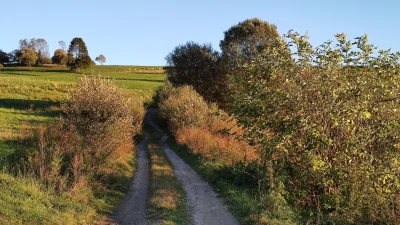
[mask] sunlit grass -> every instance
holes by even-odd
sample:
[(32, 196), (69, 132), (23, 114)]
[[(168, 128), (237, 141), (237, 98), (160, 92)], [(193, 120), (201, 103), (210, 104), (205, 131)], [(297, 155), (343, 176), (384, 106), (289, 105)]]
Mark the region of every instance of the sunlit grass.
[(68, 91), (74, 90), (77, 80), (84, 75), (90, 76), (100, 74), (104, 77), (108, 77), (115, 80), (116, 84), (124, 88), (127, 94), (132, 96), (139, 97), (145, 102), (149, 102), (156, 88), (163, 84), (166, 77), (162, 67), (124, 66), (95, 66), (83, 71), (79, 74), (69, 72), (68, 68), (46, 67), (4, 67), (0, 73), (0, 155), (9, 154), (14, 149), (9, 149), (5, 143), (16, 138), (21, 128), (34, 129), (37, 125), (59, 117), (62, 102), (66, 102)]
[(175, 176), (172, 166), (164, 152), (158, 144), (153, 141), (148, 146), (151, 164), (151, 170), (150, 187), (148, 216), (151, 221), (155, 221), (158, 224), (187, 224), (188, 222), (186, 213), (185, 194), (182, 186)]

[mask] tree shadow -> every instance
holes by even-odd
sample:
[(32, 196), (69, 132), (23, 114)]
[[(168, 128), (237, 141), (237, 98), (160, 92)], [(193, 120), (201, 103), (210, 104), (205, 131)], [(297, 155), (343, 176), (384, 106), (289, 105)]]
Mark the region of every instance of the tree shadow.
[(50, 107), (59, 107), (61, 106), (61, 102), (42, 100), (36, 100), (16, 99), (0, 99), (0, 107), (5, 108), (21, 110), (26, 110), (47, 109)]
[(142, 79), (128, 78), (114, 78), (115, 80), (128, 81), (136, 81), (149, 82), (162, 83), (165, 81), (163, 80), (146, 79)]
[[(11, 75), (22, 76), (39, 76), (41, 75), (31, 74), (21, 73), (13, 72), (9, 72), (11, 73), (7, 73)], [(5, 72), (7, 71), (2, 71)], [(0, 73), (1, 75), (1, 71)]]
[(66, 70), (58, 69), (47, 69), (49, 70), (44, 70), (39, 72), (54, 73), (69, 73), (73, 74), (74, 73), (67, 69)]
[(20, 110), (24, 110), (26, 111), (25, 115), (45, 116), (48, 117), (55, 117), (59, 116), (62, 112), (61, 108), (61, 102), (52, 101), (40, 100), (36, 100), (14, 99), (0, 99), (0, 108), (4, 108)]

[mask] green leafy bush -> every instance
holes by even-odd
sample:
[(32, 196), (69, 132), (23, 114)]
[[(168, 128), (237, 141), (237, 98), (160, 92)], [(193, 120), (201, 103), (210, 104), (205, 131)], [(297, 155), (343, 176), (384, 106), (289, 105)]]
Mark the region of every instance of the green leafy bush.
[[(309, 42), (307, 34), (303, 36), (290, 31), (286, 36), (288, 41), (277, 39), (250, 63), (246, 64), (240, 74), (234, 77), (238, 87), (232, 108), (239, 121), (247, 128), (247, 138), (262, 149), (262, 176), (260, 189), (261, 203), (268, 214), (277, 217), (285, 217), (277, 205), (286, 205), (295, 210), (305, 223), (363, 223), (381, 223), (398, 224), (400, 220), (400, 153), (399, 149), (400, 133), (400, 95), (400, 67), (399, 62), (400, 54), (382, 50), (374, 54), (375, 46), (368, 44), (367, 36), (358, 37), (353, 41), (346, 40), (346, 34), (335, 34), (336, 42), (329, 41), (314, 49)], [(293, 54), (292, 59), (284, 56), (288, 54)], [(273, 195), (275, 200), (271, 201)]]

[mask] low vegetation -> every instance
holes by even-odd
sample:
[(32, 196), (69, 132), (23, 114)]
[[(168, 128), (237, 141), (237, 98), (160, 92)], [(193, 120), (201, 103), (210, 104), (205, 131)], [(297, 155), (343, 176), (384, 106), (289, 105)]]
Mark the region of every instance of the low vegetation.
[(250, 162), (256, 160), (256, 150), (243, 141), (237, 138), (245, 131), (241, 127), (237, 125), (235, 119), (229, 116), (224, 112), (218, 109), (215, 105), (209, 106), (202, 97), (189, 86), (175, 88), (169, 84), (158, 90), (156, 100), (160, 101), (158, 105), (160, 114), (162, 118), (167, 120), (170, 128), (179, 143), (189, 146), (193, 153), (197, 154), (210, 159), (217, 159), (225, 164), (230, 165), (240, 162)]

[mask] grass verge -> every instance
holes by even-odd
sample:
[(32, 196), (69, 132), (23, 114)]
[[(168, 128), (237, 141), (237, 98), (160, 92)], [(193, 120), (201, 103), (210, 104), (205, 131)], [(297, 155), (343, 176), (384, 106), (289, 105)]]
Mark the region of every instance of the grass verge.
[(43, 185), (33, 179), (21, 177), (15, 177), (5, 174), (0, 174), (0, 224), (63, 224), (67, 225), (71, 224), (90, 224), (96, 221), (98, 217), (95, 210), (88, 204), (82, 201), (78, 201), (68, 193), (58, 193), (47, 191)]
[(225, 201), (230, 211), (241, 224), (247, 225), (254, 224), (255, 220), (256, 220), (255, 215), (257, 215), (258, 207), (257, 193), (255, 188), (238, 186), (232, 178), (234, 174), (233, 168), (224, 167), (219, 163), (214, 161), (206, 160), (189, 152), (189, 150), (184, 146), (177, 144), (173, 138), (168, 138), (168, 146), (173, 150), (205, 180), (210, 184), (213, 188)]
[(164, 152), (157, 142), (154, 134), (148, 146), (149, 155), (151, 164), (151, 168), (150, 189), (148, 203), (148, 216), (151, 224), (188, 224), (185, 200), (185, 193), (181, 184), (176, 177), (172, 166)]

